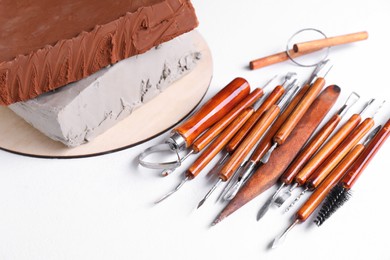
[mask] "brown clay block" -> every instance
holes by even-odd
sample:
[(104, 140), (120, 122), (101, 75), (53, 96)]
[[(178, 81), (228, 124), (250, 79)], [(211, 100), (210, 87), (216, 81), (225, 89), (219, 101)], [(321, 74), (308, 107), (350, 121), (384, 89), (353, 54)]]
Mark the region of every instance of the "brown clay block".
[(6, 0), (0, 2), (0, 105), (8, 105), (15, 102), (31, 99), (42, 93), (55, 89), (88, 76), (104, 67), (134, 55), (146, 52), (154, 46), (167, 41), (196, 27), (198, 23), (193, 7), (188, 0), (123, 0), (112, 2), (87, 0), (83, 1), (69, 0), (14, 1)]
[(215, 218), (214, 224), (218, 223), (269, 188), (276, 183), (278, 179), (297, 154), (302, 147), (335, 103), (340, 93), (340, 88), (334, 85), (333, 85), (326, 88), (315, 100), (291, 133), (284, 144), (275, 150), (268, 163), (260, 167), (237, 194), (222, 211), (216, 219)]

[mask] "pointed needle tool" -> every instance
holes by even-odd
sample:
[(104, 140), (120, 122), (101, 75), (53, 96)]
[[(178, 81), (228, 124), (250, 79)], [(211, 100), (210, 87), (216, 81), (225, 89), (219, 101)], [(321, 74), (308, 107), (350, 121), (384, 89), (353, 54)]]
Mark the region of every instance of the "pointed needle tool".
[(216, 138), (216, 140), (209, 145), (186, 171), (185, 173), (185, 177), (181, 183), (173, 190), (161, 198), (155, 203), (158, 203), (167, 198), (178, 190), (183, 186), (185, 182), (196, 177), (208, 164), (223, 148), (226, 144), (250, 117), (254, 111), (253, 107), (249, 107), (244, 110), (241, 113), (220, 135)]
[[(324, 126), (312, 140), (308, 144), (287, 169), (280, 179), (281, 181), (291, 185), (289, 189), (286, 189), (278, 195), (274, 202), (279, 208), (287, 199), (291, 197), (293, 191), (298, 187), (304, 186), (310, 177), (338, 147), (359, 124), (361, 121), (363, 114), (373, 102), (372, 98), (363, 108), (360, 112), (352, 115), (325, 143), (320, 148), (318, 142), (325, 137), (328, 131), (335, 127), (334, 124), (340, 121), (342, 116), (346, 113), (348, 106), (343, 105), (338, 111)], [(306, 192), (305, 190), (301, 196)]]
[[(316, 79), (299, 103), (297, 105), (294, 110), (286, 120), (280, 128), (273, 138), (273, 144), (269, 150), (264, 156), (261, 160), (263, 164), (267, 163), (271, 155), (278, 145), (282, 145), (295, 127), (306, 112), (307, 110), (321, 91), (325, 84), (325, 77), (329, 71), (333, 67), (328, 61), (316, 75), (317, 77)], [(319, 73), (323, 73), (323, 76), (319, 76)]]
[(300, 222), (299, 219), (296, 219), (282, 234), (275, 238), (272, 244), (272, 249), (274, 249), (280, 246), (285, 240), (289, 232)]

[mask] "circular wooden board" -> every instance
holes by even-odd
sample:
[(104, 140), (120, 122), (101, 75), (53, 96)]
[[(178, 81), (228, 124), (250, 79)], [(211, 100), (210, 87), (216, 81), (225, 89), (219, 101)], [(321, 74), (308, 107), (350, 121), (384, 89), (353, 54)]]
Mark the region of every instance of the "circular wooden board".
[(164, 132), (175, 125), (192, 112), (201, 101), (208, 89), (212, 76), (212, 60), (210, 51), (206, 43), (198, 32), (199, 44), (202, 53), (202, 57), (197, 65), (192, 72), (175, 82), (163, 92), (153, 99), (133, 112), (130, 116), (119, 122), (114, 126), (88, 143), (72, 148), (68, 148), (61, 143), (53, 140), (44, 135), (15, 114), (11, 110), (6, 107), (0, 107), (0, 148), (7, 151), (23, 155), (46, 158), (75, 158), (95, 156), (122, 150), (144, 142)]

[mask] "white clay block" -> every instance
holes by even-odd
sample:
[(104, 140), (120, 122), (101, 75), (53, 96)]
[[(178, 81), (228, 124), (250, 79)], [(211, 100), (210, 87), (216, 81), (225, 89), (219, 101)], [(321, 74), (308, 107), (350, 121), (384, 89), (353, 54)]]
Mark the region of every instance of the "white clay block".
[(197, 47), (198, 39), (193, 32), (189, 32), (150, 50), (146, 53), (123, 60), (112, 66), (105, 68), (90, 76), (77, 82), (69, 84), (53, 92), (46, 93), (34, 99), (13, 104), (8, 107), (44, 134), (71, 147), (76, 146), (89, 141), (132, 113), (132, 111), (157, 95), (171, 84), (190, 71), (201, 57), (201, 52)]

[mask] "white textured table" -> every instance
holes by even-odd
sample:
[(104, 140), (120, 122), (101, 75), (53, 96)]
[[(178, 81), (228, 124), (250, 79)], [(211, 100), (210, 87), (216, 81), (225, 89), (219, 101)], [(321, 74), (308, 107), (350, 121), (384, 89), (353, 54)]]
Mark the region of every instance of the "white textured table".
[[(182, 176), (176, 174), (162, 179), (156, 171), (138, 167), (135, 158), (145, 148), (162, 140), (164, 135), (138, 147), (99, 157), (67, 160), (53, 160), (24, 157), (0, 151), (0, 259), (231, 259), (301, 259), (310, 257), (314, 259), (390, 259), (390, 250), (386, 236), (390, 232), (388, 198), (390, 140), (386, 143), (354, 187), (354, 197), (319, 229), (310, 220), (306, 223), (297, 227), (290, 233), (282, 247), (275, 250), (267, 250), (268, 243), (287, 226), (293, 213), (282, 214), (280, 209), (271, 211), (260, 223), (255, 221), (256, 212), (275, 189), (269, 190), (211, 229), (209, 225), (224, 205), (214, 203), (215, 195), (200, 210), (195, 210), (197, 203), (210, 188), (212, 180), (202, 177), (187, 184), (183, 189), (160, 205), (154, 206), (153, 202), (176, 185)], [(296, 71), (302, 78), (309, 74), (309, 69), (299, 68), (288, 62), (251, 72), (246, 67), (249, 60), (280, 51), (291, 34), (300, 29), (310, 27), (321, 29), (330, 36), (366, 30), (370, 33), (367, 41), (333, 49), (330, 56), (335, 64), (327, 79), (329, 84), (338, 84), (342, 89), (342, 94), (332, 112), (344, 101), (351, 91), (357, 91), (362, 97), (361, 102), (348, 113), (347, 117), (372, 96), (379, 100), (390, 99), (390, 86), (387, 79), (390, 56), (388, 49), (390, 38), (388, 31), (390, 20), (390, 2), (385, 0), (369, 1), (340, 1), (332, 0), (324, 2), (306, 1), (248, 1), (233, 2), (217, 0), (213, 1), (195, 0), (194, 4), (200, 21), (199, 30), (207, 41), (213, 54), (214, 75), (207, 98), (236, 76), (246, 77), (253, 87), (259, 87), (275, 74)], [(376, 121), (383, 123), (390, 115), (390, 106), (387, 102)]]

